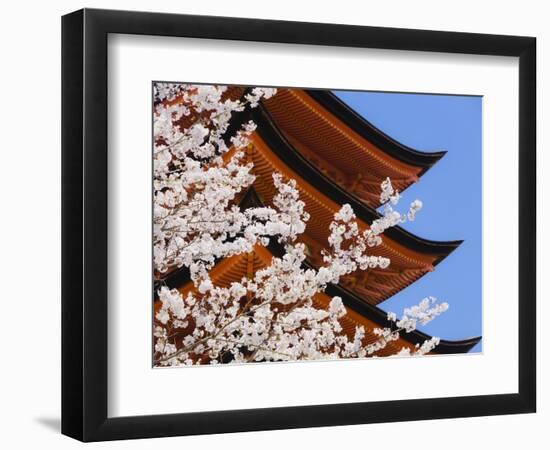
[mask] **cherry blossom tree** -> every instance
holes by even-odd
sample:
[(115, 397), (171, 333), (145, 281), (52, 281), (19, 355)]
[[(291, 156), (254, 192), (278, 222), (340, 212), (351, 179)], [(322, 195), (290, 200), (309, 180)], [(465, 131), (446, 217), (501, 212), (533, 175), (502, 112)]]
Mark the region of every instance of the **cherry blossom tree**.
[[(379, 339), (367, 344), (365, 328), (357, 327), (352, 338), (345, 334), (340, 321), (347, 313), (341, 298), (333, 297), (325, 310), (315, 305), (313, 296), (324, 291), (329, 283), (337, 284), (342, 277), (358, 270), (388, 267), (391, 260), (370, 254), (370, 249), (381, 244), (384, 230), (413, 219), (423, 205), (416, 199), (404, 215), (394, 208), (400, 198), (388, 178), (381, 185), (380, 200), (384, 205), (381, 217), (373, 221), (367, 230), (360, 230), (353, 209), (346, 204), (334, 215), (322, 266), (314, 269), (305, 267), (306, 247), (297, 240), (305, 230), (309, 217), (294, 180), (287, 180), (275, 172), (272, 181), (276, 192), (271, 205), (241, 209), (236, 201), (254, 182), (253, 165), (245, 160), (244, 149), (250, 144), (249, 137), (257, 127), (251, 120), (231, 134), (231, 119), (239, 112), (257, 107), (260, 102), (276, 94), (275, 88), (255, 88), (247, 90), (241, 98), (231, 99), (227, 87), (170, 83), (154, 83), (154, 270), (160, 285), (156, 293), (160, 302), (154, 325), (154, 362), (156, 366), (352, 358), (374, 356), (402, 334), (414, 331), (418, 324), (426, 324), (445, 311), (449, 306), (430, 297), (422, 300), (418, 305), (405, 309), (400, 320), (395, 313), (387, 313), (392, 327), (371, 330)], [(220, 259), (253, 251), (256, 245), (268, 246), (273, 239), (285, 249), (282, 256), (272, 258), (271, 264), (255, 273), (252, 277), (233, 282), (229, 287), (215, 286), (208, 273)], [(184, 296), (176, 289), (170, 289), (161, 283), (167, 273), (182, 267), (188, 268), (194, 288)], [(440, 340), (436, 336), (413, 349), (403, 348), (397, 355), (423, 355), (433, 350)]]

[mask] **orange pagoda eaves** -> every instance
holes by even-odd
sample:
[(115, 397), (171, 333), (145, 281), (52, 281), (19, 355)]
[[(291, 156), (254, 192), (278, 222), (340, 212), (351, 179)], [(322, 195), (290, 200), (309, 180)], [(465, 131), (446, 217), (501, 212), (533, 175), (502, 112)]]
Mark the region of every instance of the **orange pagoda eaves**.
[[(329, 225), (335, 214), (343, 204), (350, 204), (356, 213), (360, 228), (366, 229), (372, 221), (380, 217), (377, 211), (373, 209), (337, 184), (313, 164), (285, 138), (265, 108), (261, 105), (252, 112), (251, 117), (258, 126), (256, 131), (251, 137), (252, 144), (248, 151), (248, 157), (253, 162), (256, 179), (253, 186), (261, 204), (271, 204), (276, 193), (271, 178), (272, 172), (279, 172), (287, 178), (296, 180), (301, 199), (306, 203), (305, 208), (311, 215), (304, 234), (299, 238), (307, 245), (309, 261), (313, 266), (320, 267), (322, 260), (321, 252), (327, 248)], [(390, 269), (359, 271), (343, 279), (343, 284), (369, 303), (376, 304), (392, 296), (425, 274), (432, 271), (436, 265), (460, 245), (461, 241), (437, 242), (423, 239), (408, 232), (400, 227), (392, 227), (385, 232), (382, 245), (372, 250), (372, 254), (391, 258)]]
[(329, 91), (296, 89), (283, 89), (278, 90), (277, 95), (264, 102), (264, 106), (282, 134), (298, 151), (336, 184), (342, 187), (359, 199), (374, 208), (380, 206), (379, 197), (380, 183), (387, 177), (391, 178), (393, 186), (400, 191), (404, 190), (418, 179), (443, 156), (446, 152), (427, 153), (416, 151), (392, 139), (359, 115)]
[[(365, 328), (367, 343), (373, 343), (380, 338), (372, 331), (376, 328), (393, 327), (386, 313), (377, 307), (364, 302), (351, 292), (339, 285), (328, 285), (326, 291), (314, 295), (313, 304), (318, 308), (326, 309), (334, 296), (342, 297), (347, 313), (340, 320), (343, 330), (352, 339), (357, 326), (361, 326)], [(268, 266), (274, 256), (282, 256), (283, 250), (276, 243), (268, 247), (256, 246), (252, 252), (245, 254), (240, 254), (220, 261), (210, 272), (211, 279), (217, 286), (228, 287), (232, 282), (240, 280), (244, 277), (251, 277), (255, 272)], [(388, 356), (394, 354), (403, 348), (408, 348), (413, 350), (416, 344), (420, 345), (432, 337), (422, 332), (417, 330), (409, 333), (402, 333), (397, 341), (389, 342), (387, 346), (376, 354), (380, 356)], [(431, 352), (435, 354), (466, 353), (481, 340), (476, 337), (457, 341), (441, 340), (439, 345)], [(187, 279), (178, 289), (184, 297), (191, 291), (195, 290), (192, 282)], [(160, 301), (155, 303), (156, 310), (160, 307)]]

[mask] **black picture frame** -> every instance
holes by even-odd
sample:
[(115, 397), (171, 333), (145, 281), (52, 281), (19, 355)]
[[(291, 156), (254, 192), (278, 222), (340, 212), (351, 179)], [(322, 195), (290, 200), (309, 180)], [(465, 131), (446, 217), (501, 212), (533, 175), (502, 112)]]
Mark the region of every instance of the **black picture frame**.
[[(83, 441), (91, 441), (341, 425), (536, 412), (536, 86), (536, 39), (531, 37), (462, 33), (234, 18), (84, 9), (62, 17), (62, 433)], [(519, 289), (518, 293), (519, 317), (519, 384), (517, 393), (458, 397), (223, 411), (109, 418), (107, 414), (108, 387), (107, 294), (107, 38), (110, 33), (201, 38), (298, 44), (508, 56), (519, 56)]]

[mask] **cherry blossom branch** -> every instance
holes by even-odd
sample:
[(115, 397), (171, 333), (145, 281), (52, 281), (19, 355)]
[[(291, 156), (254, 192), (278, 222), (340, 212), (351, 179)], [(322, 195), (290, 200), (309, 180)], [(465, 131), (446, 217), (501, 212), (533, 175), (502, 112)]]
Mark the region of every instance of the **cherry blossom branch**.
[[(233, 113), (257, 106), (262, 99), (276, 94), (275, 89), (253, 88), (240, 101), (222, 98), (227, 89), (223, 86), (183, 85), (172, 83), (155, 83), (154, 221), (154, 265), (157, 273), (165, 273), (173, 267), (188, 267), (195, 289), (184, 297), (177, 291), (163, 286), (157, 291), (161, 306), (155, 316), (155, 365), (172, 365), (222, 362), (227, 356), (234, 362), (362, 357), (374, 355), (403, 333), (411, 332), (420, 324), (427, 323), (447, 309), (447, 303), (437, 304), (429, 298), (406, 310), (399, 322), (392, 312), (387, 317), (397, 324), (397, 329), (385, 328), (371, 330), (381, 337), (369, 345), (364, 327), (357, 327), (353, 337), (347, 338), (340, 322), (347, 312), (340, 298), (334, 297), (325, 309), (313, 305), (313, 297), (324, 290), (329, 283), (338, 284), (342, 277), (358, 270), (375, 269), (385, 270), (390, 264), (390, 259), (370, 254), (370, 249), (381, 244), (384, 232), (389, 228), (414, 219), (422, 204), (416, 199), (404, 215), (393, 209), (400, 197), (388, 178), (381, 185), (380, 203), (384, 205), (382, 216), (361, 230), (350, 205), (342, 205), (329, 227), (328, 245), (323, 254), (323, 264), (317, 269), (304, 268), (305, 246), (296, 240), (304, 233), (309, 217), (294, 180), (284, 180), (280, 174), (272, 174), (276, 194), (269, 206), (248, 208), (242, 212), (234, 200), (254, 182), (253, 167), (241, 150), (250, 144), (249, 138), (257, 126), (252, 122), (245, 123), (233, 136), (225, 136)], [(229, 287), (215, 286), (208, 273), (220, 259), (253, 251), (255, 245), (267, 246), (271, 239), (277, 239), (285, 248), (284, 256), (272, 258), (271, 264), (255, 272), (251, 278), (233, 282)], [(417, 347), (413, 354), (429, 353), (440, 340), (433, 337)], [(237, 150), (226, 158), (222, 157), (228, 150), (225, 139)], [(188, 126), (183, 130), (179, 124), (185, 115)]]

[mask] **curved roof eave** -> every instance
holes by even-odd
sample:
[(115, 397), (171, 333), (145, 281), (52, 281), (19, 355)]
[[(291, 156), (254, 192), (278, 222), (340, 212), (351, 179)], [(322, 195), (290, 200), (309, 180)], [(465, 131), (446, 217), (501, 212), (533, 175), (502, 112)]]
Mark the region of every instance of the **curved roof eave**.
[[(352, 194), (344, 190), (319, 170), (296, 150), (280, 131), (266, 109), (261, 104), (248, 114), (257, 125), (256, 131), (276, 155), (288, 165), (294, 172), (298, 173), (318, 190), (340, 205), (347, 203), (353, 208), (357, 217), (367, 223), (372, 223), (372, 221), (381, 217), (379, 213), (368, 206)], [(447, 241), (433, 241), (419, 237), (398, 226), (387, 229), (384, 233), (389, 238), (419, 253), (437, 255), (434, 265), (438, 264), (461, 244), (463, 240)]]
[(320, 90), (304, 89), (304, 92), (359, 135), (375, 145), (388, 154), (404, 163), (423, 168), (419, 175), (423, 174), (445, 155), (447, 151), (431, 152), (421, 152), (405, 145), (397, 141), (386, 134), (360, 115), (330, 91)]
[[(337, 296), (341, 297), (345, 306), (382, 327), (390, 327), (391, 323), (387, 318), (387, 312), (376, 306), (370, 304), (362, 300), (356, 295), (339, 284), (328, 284), (324, 292), (331, 297)], [(441, 339), (439, 343), (432, 352), (436, 354), (446, 354), (467, 353), (481, 340), (481, 336), (477, 337), (460, 340), (449, 340)], [(177, 288), (190, 281), (190, 275), (187, 268), (183, 267), (168, 275), (163, 284), (170, 288)], [(415, 330), (409, 333), (402, 334), (402, 339), (414, 345), (418, 344), (421, 345), (425, 341), (433, 337), (419, 330)], [(243, 199), (242, 205), (257, 205), (262, 203), (252, 187), (247, 193)], [(282, 245), (277, 243), (272, 240), (270, 244), (267, 248), (275, 257), (281, 257), (284, 253)], [(313, 269), (313, 266), (305, 262), (302, 266), (307, 269)], [(160, 286), (157, 285), (155, 290)]]
[[(340, 285), (331, 285), (327, 286), (325, 293), (331, 296), (337, 296), (341, 297), (344, 304), (359, 314), (369, 319), (377, 324), (381, 327), (390, 327), (391, 323), (387, 318), (387, 312), (375, 306), (363, 301), (354, 294)], [(467, 353), (481, 340), (481, 336), (459, 340), (449, 340), (441, 339), (439, 343), (431, 353), (442, 354)], [(417, 344), (422, 345), (423, 342), (433, 337), (419, 330), (415, 330), (411, 332), (402, 334), (401, 338), (415, 345)]]
[[(328, 284), (324, 292), (331, 297), (337, 296), (341, 297), (344, 304), (352, 310), (375, 323), (381, 327), (391, 327), (391, 323), (387, 317), (387, 312), (376, 306), (368, 303), (364, 301), (358, 296), (339, 284)], [(441, 339), (439, 343), (432, 352), (438, 354), (468, 353), (477, 343), (481, 341), (482, 337), (478, 337), (468, 338), (460, 340), (449, 340)], [(419, 330), (415, 330), (411, 332), (402, 334), (401, 338), (415, 345), (417, 344), (422, 345), (423, 342), (433, 337)], [(275, 242), (271, 242), (268, 248), (274, 256), (281, 257), (284, 253), (282, 245)], [(252, 190), (247, 193), (247, 201), (254, 203), (258, 200), (257, 194)], [(315, 268), (306, 262), (302, 264), (304, 268), (313, 269)]]

